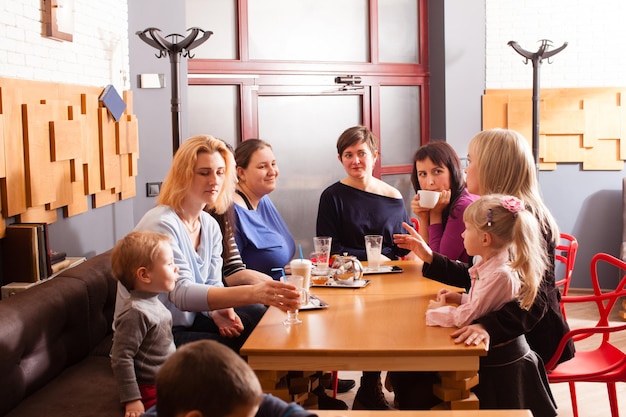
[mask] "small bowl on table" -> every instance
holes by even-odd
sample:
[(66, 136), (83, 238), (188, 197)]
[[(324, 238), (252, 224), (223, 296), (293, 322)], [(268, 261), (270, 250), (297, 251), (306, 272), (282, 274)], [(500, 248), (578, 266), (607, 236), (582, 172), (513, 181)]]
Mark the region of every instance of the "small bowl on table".
[(326, 285), (329, 279), (329, 276), (327, 275), (312, 275), (311, 277), (311, 281), (313, 285)]

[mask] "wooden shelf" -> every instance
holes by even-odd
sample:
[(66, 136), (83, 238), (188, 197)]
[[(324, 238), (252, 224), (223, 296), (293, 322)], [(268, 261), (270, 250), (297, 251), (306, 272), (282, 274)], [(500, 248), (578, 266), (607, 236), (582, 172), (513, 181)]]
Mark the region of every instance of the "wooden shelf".
[(2, 293), (1, 291), (2, 299), (6, 299), (22, 291), (26, 290), (49, 280), (57, 276), (65, 271), (78, 265), (87, 260), (85, 257), (68, 257), (65, 259), (70, 261), (69, 265), (47, 278), (33, 283), (29, 282), (13, 282), (1, 287)]

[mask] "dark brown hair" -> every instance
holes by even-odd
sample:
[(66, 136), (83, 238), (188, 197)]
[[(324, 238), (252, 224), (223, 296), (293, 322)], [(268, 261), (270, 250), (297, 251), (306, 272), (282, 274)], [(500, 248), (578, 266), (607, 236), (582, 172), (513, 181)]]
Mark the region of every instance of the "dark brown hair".
[(235, 158), (236, 166), (245, 169), (247, 168), (253, 155), (256, 151), (267, 147), (268, 148), (272, 149), (270, 144), (260, 139), (247, 139), (238, 145), (234, 153)]
[(411, 176), (411, 182), (416, 193), (421, 189), (419, 182), (416, 162), (424, 160), (428, 158), (437, 166), (446, 167), (450, 173), (450, 183), (451, 193), (450, 202), (442, 214), (444, 228), (447, 221), (451, 208), (463, 191), (466, 186), (459, 157), (451, 145), (443, 141), (433, 141), (418, 148), (413, 157), (413, 164)]
[(359, 125), (346, 129), (339, 137), (336, 144), (338, 155), (341, 157), (344, 150), (353, 145), (359, 143), (366, 143), (373, 154), (378, 150), (378, 139), (370, 129), (364, 126)]
[(231, 414), (236, 407), (253, 407), (261, 405), (263, 392), (257, 376), (247, 363), (234, 351), (221, 343), (211, 340), (199, 340), (182, 345), (167, 359), (158, 372), (156, 379), (157, 401), (157, 413), (159, 417), (175, 417), (181, 413), (197, 410), (204, 416), (223, 417)]

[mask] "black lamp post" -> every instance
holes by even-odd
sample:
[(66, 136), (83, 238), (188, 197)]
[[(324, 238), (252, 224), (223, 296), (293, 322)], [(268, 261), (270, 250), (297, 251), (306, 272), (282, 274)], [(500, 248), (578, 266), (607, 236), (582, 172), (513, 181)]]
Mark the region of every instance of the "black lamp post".
[(558, 48), (551, 51), (547, 50), (553, 45), (550, 40), (543, 39), (539, 48), (536, 52), (530, 52), (523, 49), (514, 41), (509, 41), (508, 45), (525, 58), (525, 65), (531, 59), (533, 66), (533, 94), (532, 98), (533, 104), (533, 111), (532, 122), (533, 126), (532, 141), (532, 150), (537, 169), (539, 169), (539, 157), (538, 153), (539, 141), (539, 98), (540, 92), (539, 73), (539, 69), (543, 59), (547, 59), (550, 64), (549, 58), (555, 55), (561, 51), (567, 46), (567, 42)]
[[(187, 37), (177, 34), (171, 34), (164, 37), (159, 35), (160, 29), (154, 28), (149, 28), (135, 33), (149, 45), (159, 50), (156, 58), (162, 58), (169, 55), (171, 67), (171, 78), (172, 80), (171, 95), (172, 129), (173, 137), (173, 154), (177, 151), (181, 141), (180, 109), (179, 76), (180, 57), (194, 58), (190, 51), (205, 42), (214, 33), (211, 31), (205, 31), (199, 28), (194, 27), (187, 30), (191, 32)], [(166, 40), (168, 38), (173, 38), (173, 42)]]

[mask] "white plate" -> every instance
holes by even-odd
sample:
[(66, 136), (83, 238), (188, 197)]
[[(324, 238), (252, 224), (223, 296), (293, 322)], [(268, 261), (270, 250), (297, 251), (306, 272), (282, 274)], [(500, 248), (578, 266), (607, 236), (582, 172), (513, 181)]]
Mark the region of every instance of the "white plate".
[(344, 288), (361, 288), (367, 286), (370, 282), (370, 280), (364, 279), (354, 281), (350, 284), (340, 284), (333, 280), (334, 279), (329, 279), (325, 284), (319, 285), (311, 284), (311, 287), (321, 287)]
[(322, 309), (327, 308), (330, 306), (326, 302), (322, 300), (318, 297), (312, 294), (310, 294), (309, 300), (308, 304), (300, 308), (299, 310), (307, 310)]
[(379, 268), (375, 269), (368, 267), (364, 267), (364, 275), (373, 274), (381, 274), (398, 273), (403, 272), (403, 269), (397, 266), (387, 265), (381, 265)]

